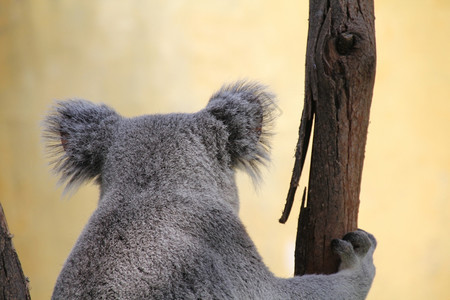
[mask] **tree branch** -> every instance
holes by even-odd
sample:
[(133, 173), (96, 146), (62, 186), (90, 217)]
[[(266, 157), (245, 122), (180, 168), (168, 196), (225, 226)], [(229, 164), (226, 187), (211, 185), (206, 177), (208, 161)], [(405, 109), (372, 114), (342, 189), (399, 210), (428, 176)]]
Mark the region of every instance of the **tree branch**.
[(5, 300), (10, 299), (30, 299), (30, 296), (28, 286), (28, 279), (24, 276), (19, 259), (12, 243), (12, 236), (9, 232), (2, 206), (0, 205), (0, 298)]
[(357, 228), (357, 220), (359, 205), (359, 196), (366, 140), (375, 75), (376, 56), (373, 0), (328, 1), (324, 0), (310, 0), (309, 25), (306, 60), (305, 100), (296, 152), (296, 159), (283, 215), (280, 221), (284, 223), (288, 217), (304, 163), (314, 119), (314, 132), (308, 194), (306, 204), (302, 204), (297, 234), (295, 275), (308, 273), (332, 273), (337, 271), (338, 261), (329, 248), (331, 240)]

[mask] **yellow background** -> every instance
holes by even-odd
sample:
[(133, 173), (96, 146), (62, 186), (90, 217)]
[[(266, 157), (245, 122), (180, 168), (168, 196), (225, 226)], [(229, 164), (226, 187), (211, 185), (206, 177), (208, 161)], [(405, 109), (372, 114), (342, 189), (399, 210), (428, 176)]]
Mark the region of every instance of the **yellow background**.
[[(273, 163), (264, 174), (264, 182), (255, 190), (246, 175), (239, 175), (243, 220), (267, 264), (278, 276), (291, 276), (293, 269), (293, 253), (298, 202), (287, 225), (278, 224), (289, 181), (303, 100), (304, 68), (308, 12), (307, 1), (206, 0), (136, 1), (24, 1), (1, 0), (0, 9), (0, 196), (23, 268), (30, 280), (32, 299), (48, 299), (59, 271), (73, 244), (97, 202), (98, 193), (95, 185), (84, 186), (69, 199), (61, 197), (62, 189), (56, 186), (57, 179), (50, 174), (42, 148), (39, 123), (54, 100), (79, 97), (108, 104), (125, 116), (156, 113), (197, 111), (205, 105), (210, 95), (223, 83), (242, 78), (257, 79), (269, 85), (279, 98), (280, 113), (273, 142)], [(374, 258), (378, 272), (368, 299), (450, 299), (450, 56), (450, 0), (412, 1), (376, 0), (376, 21), (378, 62), (361, 195), (360, 227), (374, 233), (380, 243)]]

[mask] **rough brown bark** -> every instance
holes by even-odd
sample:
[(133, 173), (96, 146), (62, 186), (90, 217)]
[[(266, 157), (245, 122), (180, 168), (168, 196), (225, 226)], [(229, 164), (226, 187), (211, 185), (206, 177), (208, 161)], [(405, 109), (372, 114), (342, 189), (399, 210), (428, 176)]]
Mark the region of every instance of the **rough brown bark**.
[(310, 0), (309, 25), (306, 60), (305, 101), (299, 133), (294, 169), (285, 209), (279, 222), (285, 222), (290, 210), (301, 173), (305, 158), (314, 119), (314, 132), (308, 194), (302, 205), (299, 219), (295, 257), (295, 275), (301, 275), (307, 273), (333, 273), (337, 271), (338, 258), (333, 255), (329, 246), (332, 239), (342, 237), (345, 233), (356, 229), (359, 205), (359, 197), (366, 139), (375, 76), (376, 58), (373, 0), (337, 0), (333, 1), (317, 0)]
[(9, 232), (7, 225), (6, 220), (2, 206), (0, 205), (0, 298), (5, 300), (12, 299), (30, 299), (30, 296), (28, 286), (28, 281), (23, 272), (16, 252), (12, 243), (12, 236)]

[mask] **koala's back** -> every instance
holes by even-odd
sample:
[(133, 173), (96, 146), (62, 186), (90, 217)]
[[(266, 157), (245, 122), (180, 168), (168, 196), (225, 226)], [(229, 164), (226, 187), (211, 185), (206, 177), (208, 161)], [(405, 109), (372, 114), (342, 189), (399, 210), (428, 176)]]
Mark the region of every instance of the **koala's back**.
[(269, 277), (273, 276), (264, 266), (254, 246), (234, 212), (226, 204), (208, 199), (192, 199), (188, 197), (173, 195), (157, 196), (145, 193), (129, 199), (119, 196), (114, 196), (102, 202), (88, 223), (66, 263), (57, 283), (53, 298), (58, 299), (120, 298), (129, 299), (214, 299), (241, 298), (244, 294), (256, 297), (268, 289)]
[(60, 102), (46, 120), (44, 134), (55, 171), (61, 174), (61, 181), (66, 182), (69, 189), (89, 180), (96, 180), (101, 190), (99, 205), (89, 221), (66, 262), (55, 286), (52, 299), (290, 299), (363, 299), (370, 287), (375, 273), (372, 256), (376, 243), (374, 238), (363, 232), (352, 233), (335, 243), (337, 254), (343, 259), (342, 272), (330, 275), (308, 275), (286, 279), (275, 278), (263, 263), (238, 216), (239, 202), (235, 179), (235, 168), (247, 170), (254, 178), (258, 177), (258, 166), (268, 160), (269, 138), (274, 109), (274, 97), (258, 84), (239, 82), (233, 85), (225, 86), (213, 95), (204, 109), (192, 114), (149, 115), (132, 118), (122, 117), (109, 107), (80, 100)]

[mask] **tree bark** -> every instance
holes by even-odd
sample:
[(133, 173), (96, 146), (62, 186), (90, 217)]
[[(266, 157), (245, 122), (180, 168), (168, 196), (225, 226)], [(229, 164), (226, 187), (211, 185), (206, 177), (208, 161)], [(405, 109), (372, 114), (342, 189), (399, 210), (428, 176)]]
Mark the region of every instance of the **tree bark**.
[(305, 102), (302, 116), (296, 153), (296, 159), (285, 209), (280, 220), (283, 224), (287, 220), (304, 163), (312, 126), (314, 130), (309, 184), (307, 200), (303, 199), (298, 225), (295, 255), (295, 275), (318, 273), (330, 274), (337, 271), (339, 260), (330, 250), (330, 243), (332, 239), (341, 237), (346, 233), (357, 229), (357, 222), (361, 181), (368, 124), (375, 76), (376, 56), (373, 0), (337, 0), (333, 1), (319, 0), (310, 0), (309, 25), (306, 59)]
[(0, 205), (0, 298), (5, 300), (10, 299), (30, 299), (30, 296), (28, 286), (28, 279), (24, 276), (19, 259), (12, 243), (12, 236), (9, 232), (6, 220), (2, 206)]

